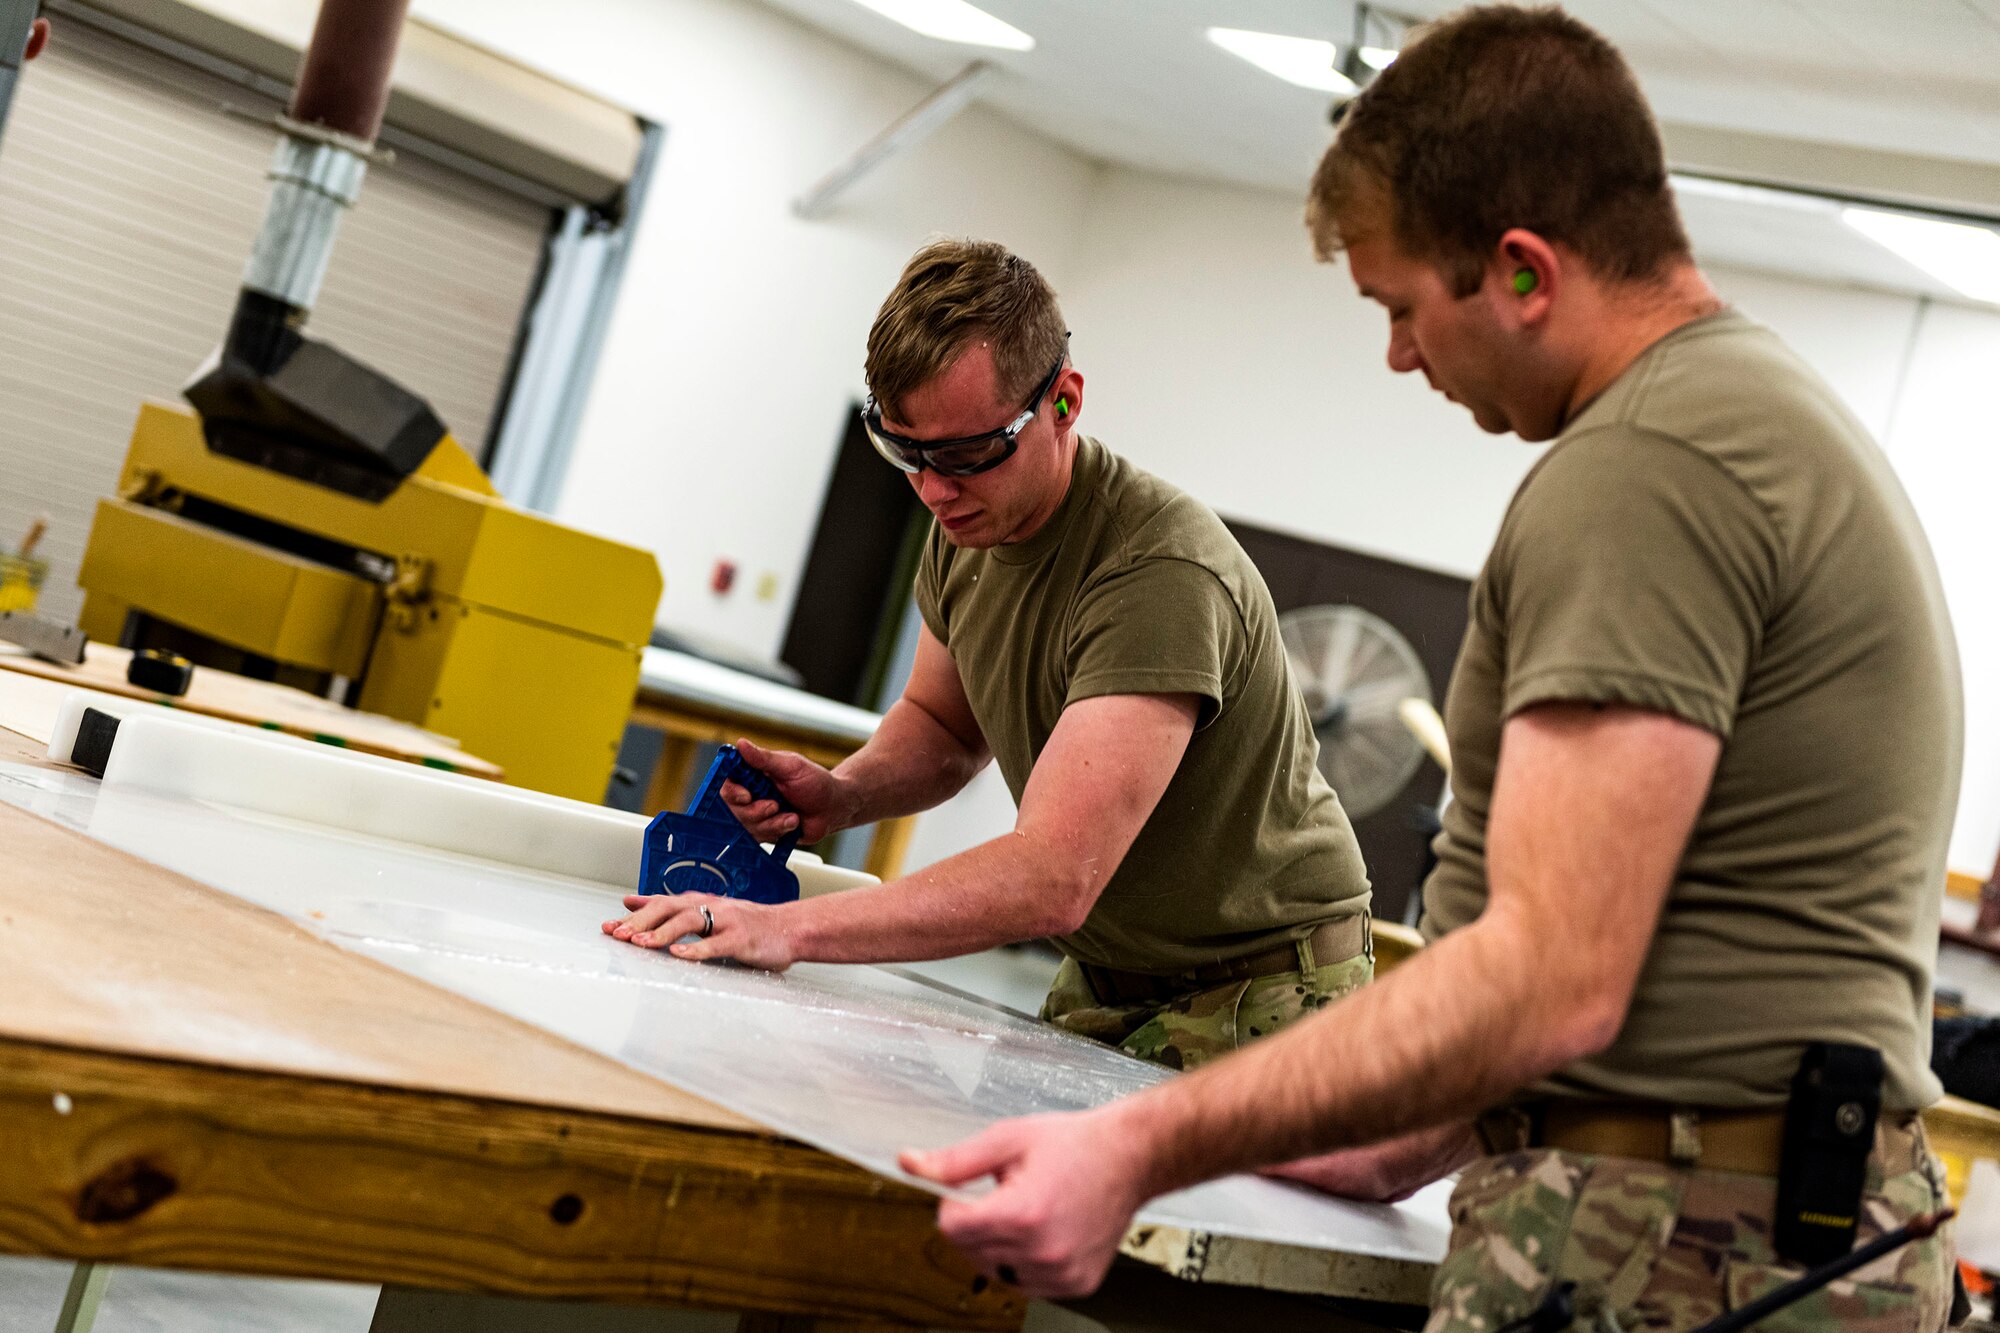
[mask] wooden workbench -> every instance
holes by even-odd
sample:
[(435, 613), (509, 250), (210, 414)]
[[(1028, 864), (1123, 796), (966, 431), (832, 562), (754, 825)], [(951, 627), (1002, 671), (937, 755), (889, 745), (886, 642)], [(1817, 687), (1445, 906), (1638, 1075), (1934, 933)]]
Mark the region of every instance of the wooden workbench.
[(463, 751), (454, 741), (400, 720), (353, 709), (301, 690), (216, 669), (196, 667), (188, 694), (176, 698), (132, 685), (125, 679), (132, 652), (114, 645), (90, 643), (83, 663), (74, 666), (44, 661), (10, 645), (0, 644), (0, 671), (165, 706), (281, 732), (366, 753), (496, 780), (505, 777), (500, 766)]
[[(1019, 1295), (982, 1278), (935, 1232), (933, 1198), (767, 1132), (744, 1119), (484, 1007), (338, 949), (276, 916), (11, 807), (0, 806), (0, 1139), (10, 1158), (0, 1174), (0, 1252), (529, 1296), (758, 1312), (786, 1327), (1014, 1329), (1024, 1316)], [(36, 746), (0, 731), (0, 760), (35, 763)]]

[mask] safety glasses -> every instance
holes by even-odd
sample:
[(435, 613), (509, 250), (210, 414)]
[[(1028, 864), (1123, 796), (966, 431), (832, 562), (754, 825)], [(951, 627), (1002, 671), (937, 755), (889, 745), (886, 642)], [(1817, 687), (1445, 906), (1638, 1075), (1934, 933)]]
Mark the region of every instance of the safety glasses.
[(1066, 348), (1015, 418), (997, 430), (976, 435), (944, 440), (914, 440), (888, 431), (883, 427), (879, 407), (872, 393), (866, 400), (862, 423), (876, 452), (898, 469), (911, 475), (928, 468), (943, 476), (968, 477), (995, 468), (1012, 456), (1018, 447), (1018, 437), (1033, 420), (1041, 404), (1059, 378), (1067, 358)]

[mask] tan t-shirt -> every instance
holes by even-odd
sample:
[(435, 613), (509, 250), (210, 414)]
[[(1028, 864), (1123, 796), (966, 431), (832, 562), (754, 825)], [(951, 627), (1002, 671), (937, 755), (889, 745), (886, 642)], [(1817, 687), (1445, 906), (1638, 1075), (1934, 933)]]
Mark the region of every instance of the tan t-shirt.
[(1098, 965), (1163, 975), (1251, 953), (1303, 936), (1320, 923), (1361, 912), (1369, 901), (1365, 869), (1349, 822), (1316, 766), (1317, 744), (1288, 668), (1267, 587), (1247, 556), (1211, 510), (1086, 438), (1079, 443), (1071, 485), (1057, 513), (1026, 542), (984, 550), (958, 550), (933, 528), (919, 571), (915, 599), (928, 628), (950, 651), (983, 734), (1017, 803), (1043, 748), (1068, 704), (1107, 695), (1185, 693), (1201, 697), (1197, 729), (1169, 786), (1080, 930), (1055, 942), (1070, 956)]
[(1956, 651), (1934, 563), (1914, 512), (1881, 453), (1832, 391), (1769, 331), (1732, 310), (1686, 325), (1654, 345), (1568, 426), (1519, 488), (1472, 596), (1470, 624), (1445, 711), (1455, 763), (1437, 870), (1426, 885), (1424, 930), (1432, 937), (1473, 921), (1486, 900), (1483, 845), (1504, 719), (1540, 701), (1609, 701), (1665, 712), (1718, 734), (1725, 744), (1620, 1035), (1606, 1052), (1563, 1068), (1537, 1090), (1544, 1095), (1644, 1099), (1715, 1107), (1782, 1102), (1806, 1042), (1831, 1039), (1880, 1047), (1888, 1067), (1885, 1106), (1912, 1110), (1940, 1095), (1928, 1065), (1932, 965), (1962, 750), (1962, 701)]

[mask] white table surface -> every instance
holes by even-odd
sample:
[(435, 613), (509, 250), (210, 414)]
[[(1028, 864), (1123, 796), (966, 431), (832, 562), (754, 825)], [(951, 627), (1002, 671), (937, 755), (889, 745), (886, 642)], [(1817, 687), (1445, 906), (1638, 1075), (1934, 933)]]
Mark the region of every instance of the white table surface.
[[(1108, 1048), (874, 968), (802, 965), (783, 975), (687, 962), (608, 939), (596, 926), (616, 909), (616, 887), (402, 843), (354, 827), (333, 827), (120, 784), (116, 751), (107, 781), (0, 763), (0, 798), (292, 919), (323, 938), (517, 1017), (888, 1177), (931, 1188), (902, 1174), (894, 1157), (900, 1147), (944, 1147), (1003, 1117), (1092, 1106), (1153, 1084), (1170, 1074)], [(1395, 1206), (1356, 1205), (1250, 1177), (1230, 1177), (1153, 1201), (1141, 1221), (1304, 1248), (1427, 1263), (1442, 1257), (1449, 1228), (1443, 1183)]]
[(684, 653), (649, 646), (643, 652), (640, 689), (678, 701), (716, 708), (785, 725), (803, 727), (840, 740), (864, 742), (873, 735), (881, 720), (881, 715), (712, 663)]

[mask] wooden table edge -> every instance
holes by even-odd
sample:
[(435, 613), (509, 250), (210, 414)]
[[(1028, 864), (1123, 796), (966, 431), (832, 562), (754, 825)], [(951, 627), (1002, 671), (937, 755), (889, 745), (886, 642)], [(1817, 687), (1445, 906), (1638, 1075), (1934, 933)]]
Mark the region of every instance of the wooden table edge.
[(1018, 1294), (980, 1276), (936, 1233), (934, 1197), (778, 1135), (681, 1124), (632, 1116), (76, 1048), (0, 1036), (0, 1140), (15, 1160), (0, 1176), (0, 1251), (44, 1257), (408, 1286), (550, 1299), (614, 1301), (975, 1330), (1018, 1329), (1026, 1309)]

